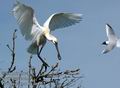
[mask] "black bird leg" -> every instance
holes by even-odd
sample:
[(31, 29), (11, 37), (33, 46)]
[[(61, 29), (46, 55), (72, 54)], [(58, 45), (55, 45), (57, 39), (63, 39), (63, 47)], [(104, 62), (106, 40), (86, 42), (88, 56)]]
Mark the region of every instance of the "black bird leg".
[(41, 58), (40, 54), (44, 46), (45, 45), (42, 45), (40, 50), (39, 51), (39, 46), (37, 50), (37, 55), (40, 60), (42, 61), (43, 65), (44, 67), (45, 65), (45, 71), (48, 69), (46, 68), (50, 66)]

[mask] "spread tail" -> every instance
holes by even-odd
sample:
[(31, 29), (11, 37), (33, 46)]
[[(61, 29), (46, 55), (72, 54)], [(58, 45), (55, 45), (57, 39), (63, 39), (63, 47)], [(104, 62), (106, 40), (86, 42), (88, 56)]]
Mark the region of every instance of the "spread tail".
[(33, 43), (29, 46), (27, 50), (28, 52), (29, 53), (33, 54), (37, 54), (37, 49), (38, 47), (36, 42)]

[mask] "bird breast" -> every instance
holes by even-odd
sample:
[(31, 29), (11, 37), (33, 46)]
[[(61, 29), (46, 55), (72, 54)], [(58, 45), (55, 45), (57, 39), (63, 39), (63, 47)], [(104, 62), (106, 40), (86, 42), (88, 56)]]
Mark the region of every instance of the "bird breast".
[(46, 39), (44, 35), (43, 34), (37, 37), (37, 45), (39, 46), (45, 43), (46, 41)]

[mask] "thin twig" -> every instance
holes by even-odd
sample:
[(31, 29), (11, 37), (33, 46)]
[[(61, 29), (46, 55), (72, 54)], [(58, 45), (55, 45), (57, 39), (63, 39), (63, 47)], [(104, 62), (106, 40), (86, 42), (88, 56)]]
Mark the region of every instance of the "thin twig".
[(14, 72), (13, 71), (17, 68), (15, 66), (13, 67), (15, 60), (15, 39), (17, 38), (16, 33), (17, 30), (15, 29), (13, 34), (12, 43), (12, 50), (8, 44), (7, 46), (10, 51), (11, 51), (12, 55), (12, 59), (10, 67), (8, 69), (8, 73)]
[(32, 54), (29, 59), (29, 68), (28, 81), (28, 88), (30, 88), (30, 83), (31, 79), (30, 81), (31, 76), (31, 72), (32, 66), (31, 66)]
[(21, 77), (23, 72), (22, 70), (19, 75), (18, 83), (18, 87), (16, 88), (20, 88), (21, 81)]

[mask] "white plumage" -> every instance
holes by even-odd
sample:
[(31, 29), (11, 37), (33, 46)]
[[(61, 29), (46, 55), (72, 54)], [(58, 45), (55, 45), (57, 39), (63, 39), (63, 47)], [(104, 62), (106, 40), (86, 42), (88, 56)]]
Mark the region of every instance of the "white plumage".
[(105, 49), (101, 52), (104, 54), (107, 53), (113, 49), (115, 47), (120, 47), (120, 39), (118, 39), (114, 32), (113, 28), (108, 24), (106, 24), (106, 32), (108, 40), (102, 43), (102, 44), (106, 45)]
[(34, 10), (31, 7), (21, 3), (17, 1), (17, 2), (14, 6), (13, 11), (12, 9), (15, 18), (17, 19), (17, 22), (21, 31), (22, 35), (24, 36), (26, 40), (28, 40), (32, 41), (32, 42), (28, 49), (28, 52), (32, 54), (37, 54), (38, 52), (39, 46), (41, 46), (41, 48), (39, 52), (39, 55), (46, 42), (46, 40), (48, 40), (52, 42), (56, 47), (58, 54), (58, 58), (61, 59), (61, 58), (58, 48), (58, 42), (57, 38), (50, 34), (50, 32), (55, 30), (61, 28), (67, 27), (76, 24), (74, 23), (79, 23), (81, 19), (81, 14), (71, 13), (56, 13), (51, 15), (48, 19), (43, 25), (44, 26), (40, 26), (35, 16)]

